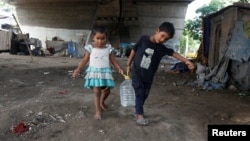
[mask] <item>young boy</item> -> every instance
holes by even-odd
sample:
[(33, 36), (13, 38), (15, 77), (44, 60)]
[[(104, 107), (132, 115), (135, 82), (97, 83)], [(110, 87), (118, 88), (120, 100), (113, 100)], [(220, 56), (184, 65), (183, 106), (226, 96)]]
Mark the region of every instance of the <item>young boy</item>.
[[(179, 54), (168, 48), (162, 44), (173, 37), (175, 33), (175, 30), (173, 24), (169, 22), (163, 22), (157, 29), (154, 35), (149, 36), (145, 35), (140, 38), (131, 51), (130, 55), (127, 62), (127, 72), (133, 71), (131, 72), (132, 78), (132, 84), (135, 91), (136, 98), (135, 103), (136, 103), (135, 108), (135, 115), (137, 119), (136, 122), (140, 125), (148, 125), (148, 120), (144, 118), (144, 111), (143, 107), (146, 100), (149, 94), (155, 73), (157, 70), (160, 62), (163, 56), (167, 55), (172, 56), (179, 60), (183, 62), (187, 65), (189, 69), (194, 69), (194, 64), (190, 61)], [(131, 66), (133, 60), (133, 66)]]

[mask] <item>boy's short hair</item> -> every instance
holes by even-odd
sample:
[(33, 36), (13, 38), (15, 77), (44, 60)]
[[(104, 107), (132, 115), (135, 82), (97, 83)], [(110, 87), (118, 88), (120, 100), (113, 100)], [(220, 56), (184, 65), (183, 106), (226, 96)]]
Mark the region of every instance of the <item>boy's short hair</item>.
[(175, 33), (175, 29), (173, 24), (169, 22), (163, 22), (159, 27), (159, 31), (167, 32), (170, 36), (172, 38), (173, 37)]

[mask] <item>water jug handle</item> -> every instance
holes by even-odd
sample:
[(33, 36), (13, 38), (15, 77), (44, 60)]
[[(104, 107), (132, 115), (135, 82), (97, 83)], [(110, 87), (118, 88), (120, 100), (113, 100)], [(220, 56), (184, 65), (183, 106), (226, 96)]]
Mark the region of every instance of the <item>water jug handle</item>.
[(131, 77), (127, 74), (128, 75), (125, 74), (121, 74), (124, 76), (125, 80), (131, 79), (129, 78)]

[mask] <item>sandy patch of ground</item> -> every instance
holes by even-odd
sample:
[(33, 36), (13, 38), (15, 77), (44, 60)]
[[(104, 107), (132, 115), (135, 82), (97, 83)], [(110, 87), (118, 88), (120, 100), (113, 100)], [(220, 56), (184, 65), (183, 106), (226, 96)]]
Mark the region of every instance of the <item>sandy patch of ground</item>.
[[(70, 72), (76, 67), (80, 60), (79, 58), (57, 57), (33, 57), (33, 62), (30, 56), (26, 56), (10, 55), (4, 53), (0, 55), (0, 76), (1, 80), (0, 85), (0, 140), (3, 141), (73, 141), (122, 141), (126, 140), (131, 141), (207, 141), (207, 124), (250, 124), (250, 97), (239, 95), (241, 93), (249, 94), (249, 92), (231, 91), (227, 89), (222, 90), (206, 91), (191, 85), (195, 79), (195, 75), (190, 73), (182, 74), (170, 74), (163, 71), (157, 72), (149, 97), (145, 105), (145, 114), (150, 121), (149, 126), (140, 126), (136, 125), (135, 119), (130, 115), (134, 112), (132, 107), (122, 107), (120, 103), (119, 90), (119, 86), (124, 79), (117, 72), (113, 72), (116, 83), (116, 87), (112, 89), (110, 97), (106, 100), (110, 110), (103, 113), (103, 120), (98, 121), (93, 119), (94, 111), (93, 95), (91, 90), (83, 88), (83, 76), (77, 79), (72, 79)], [(13, 133), (13, 129), (21, 122), (29, 126), (29, 130), (18, 135)], [(126, 58), (117, 58), (125, 67)]]

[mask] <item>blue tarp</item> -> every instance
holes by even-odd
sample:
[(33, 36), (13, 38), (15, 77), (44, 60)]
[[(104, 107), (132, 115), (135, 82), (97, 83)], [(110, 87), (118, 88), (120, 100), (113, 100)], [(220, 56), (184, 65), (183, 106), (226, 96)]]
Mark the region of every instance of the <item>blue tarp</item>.
[(173, 71), (178, 71), (180, 73), (184, 73), (189, 72), (189, 70), (186, 64), (182, 62), (179, 62), (175, 64), (173, 68), (170, 69)]
[(131, 44), (126, 43), (122, 43), (121, 42), (120, 47), (125, 48), (131, 46)]
[(68, 41), (68, 54), (74, 56), (72, 57), (77, 57), (77, 53), (76, 44), (74, 42), (70, 41), (69, 43)]

